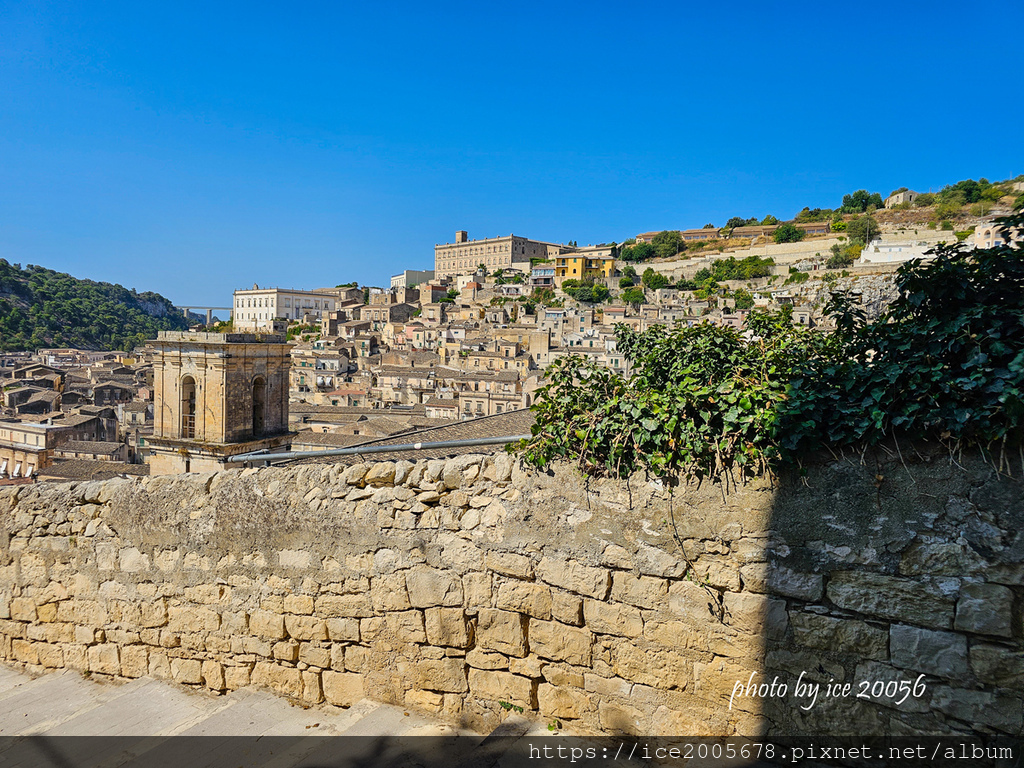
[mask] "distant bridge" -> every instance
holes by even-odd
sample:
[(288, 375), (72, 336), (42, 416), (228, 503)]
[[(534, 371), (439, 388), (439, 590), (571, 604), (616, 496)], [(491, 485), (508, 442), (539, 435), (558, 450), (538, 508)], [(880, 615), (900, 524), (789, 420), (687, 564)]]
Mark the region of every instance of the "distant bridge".
[(206, 326), (212, 325), (214, 311), (227, 311), (230, 320), (233, 307), (221, 307), (205, 305), (198, 305), (193, 304), (180, 307), (186, 319), (193, 310), (206, 310)]

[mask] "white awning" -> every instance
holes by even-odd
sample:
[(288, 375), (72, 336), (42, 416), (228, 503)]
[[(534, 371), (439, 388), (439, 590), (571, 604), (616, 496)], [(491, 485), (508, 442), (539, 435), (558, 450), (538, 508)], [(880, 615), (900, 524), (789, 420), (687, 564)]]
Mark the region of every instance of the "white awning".
[(0, 465), (0, 475), (2, 475), (6, 472), (8, 464), (8, 460), (4, 459)]
[(12, 474), (12, 478), (16, 478), (20, 476), (20, 472), (22, 464), (21, 462), (17, 462), (13, 473)]
[(32, 473), (33, 473), (34, 467), (33, 465), (29, 465), (26, 470), (25, 477), (27, 478), (31, 477)]

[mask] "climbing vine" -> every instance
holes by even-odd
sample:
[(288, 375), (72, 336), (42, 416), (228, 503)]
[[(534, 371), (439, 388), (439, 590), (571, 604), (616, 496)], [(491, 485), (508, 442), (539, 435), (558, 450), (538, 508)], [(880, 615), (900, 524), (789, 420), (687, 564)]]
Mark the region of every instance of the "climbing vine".
[[(707, 324), (669, 329), (657, 326), (641, 332), (617, 326), (618, 349), (630, 364), (632, 375), (626, 378), (573, 355), (551, 365), (535, 406), (533, 437), (518, 446), (527, 460), (540, 467), (557, 458), (574, 460), (589, 475), (625, 476), (642, 469), (658, 476), (677, 476), (698, 480), (763, 474), (813, 451), (870, 445), (901, 436), (932, 437), (959, 445), (1002, 446), (1019, 444), (1024, 413), (1024, 253), (1019, 244), (1010, 243), (972, 252), (959, 243), (937, 247), (933, 260), (907, 262), (895, 275), (898, 297), (883, 315), (870, 323), (851, 296), (834, 293), (828, 309), (835, 321), (835, 331), (828, 334), (793, 325), (787, 311), (750, 313), (745, 332)], [(1018, 212), (1000, 222), (1008, 230), (1024, 231), (1024, 213)]]

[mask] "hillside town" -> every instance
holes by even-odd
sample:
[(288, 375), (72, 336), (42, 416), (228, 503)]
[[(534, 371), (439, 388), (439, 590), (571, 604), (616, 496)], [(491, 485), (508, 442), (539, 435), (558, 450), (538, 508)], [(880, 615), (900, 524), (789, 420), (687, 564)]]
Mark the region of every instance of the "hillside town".
[[(320, 451), (344, 448), (522, 411), (525, 425), (548, 366), (560, 358), (576, 354), (628, 378), (629, 362), (617, 349), (616, 326), (636, 328), (712, 323), (743, 330), (750, 311), (786, 309), (794, 323), (829, 330), (825, 305), (833, 290), (849, 291), (869, 316), (877, 316), (894, 296), (893, 272), (906, 260), (928, 257), (935, 245), (955, 240), (984, 249), (1002, 242), (994, 221), (1001, 209), (988, 210), (956, 232), (900, 218), (918, 196), (908, 189), (891, 194), (859, 245), (844, 218), (792, 222), (731, 220), (728, 227), (643, 232), (621, 244), (550, 243), (511, 234), (472, 240), (464, 229), (456, 232), (453, 242), (435, 244), (433, 270), (403, 270), (383, 286), (344, 285), (298, 289), (254, 285), (233, 292), (231, 318), (193, 330), (287, 338), (287, 429), (293, 451)], [(64, 348), (0, 354), (0, 484), (20, 484), (149, 474), (155, 425), (154, 348), (151, 343), (125, 353)], [(674, 242), (675, 254), (655, 255), (654, 245)], [(498, 420), (491, 431), (498, 435), (504, 422)], [(778, 237), (789, 226), (793, 237)]]

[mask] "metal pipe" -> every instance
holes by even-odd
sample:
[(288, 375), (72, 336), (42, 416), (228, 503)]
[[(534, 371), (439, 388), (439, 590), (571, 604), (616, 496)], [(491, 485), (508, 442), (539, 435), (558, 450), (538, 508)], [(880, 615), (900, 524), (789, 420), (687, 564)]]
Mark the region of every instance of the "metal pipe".
[(272, 453), (250, 453), (227, 457), (226, 462), (235, 463), (350, 455), (368, 454), (443, 448), (451, 448), (506, 444), (526, 439), (531, 439), (532, 435), (519, 435), (420, 443), (356, 446), (345, 448), (320, 451), (307, 451)]

